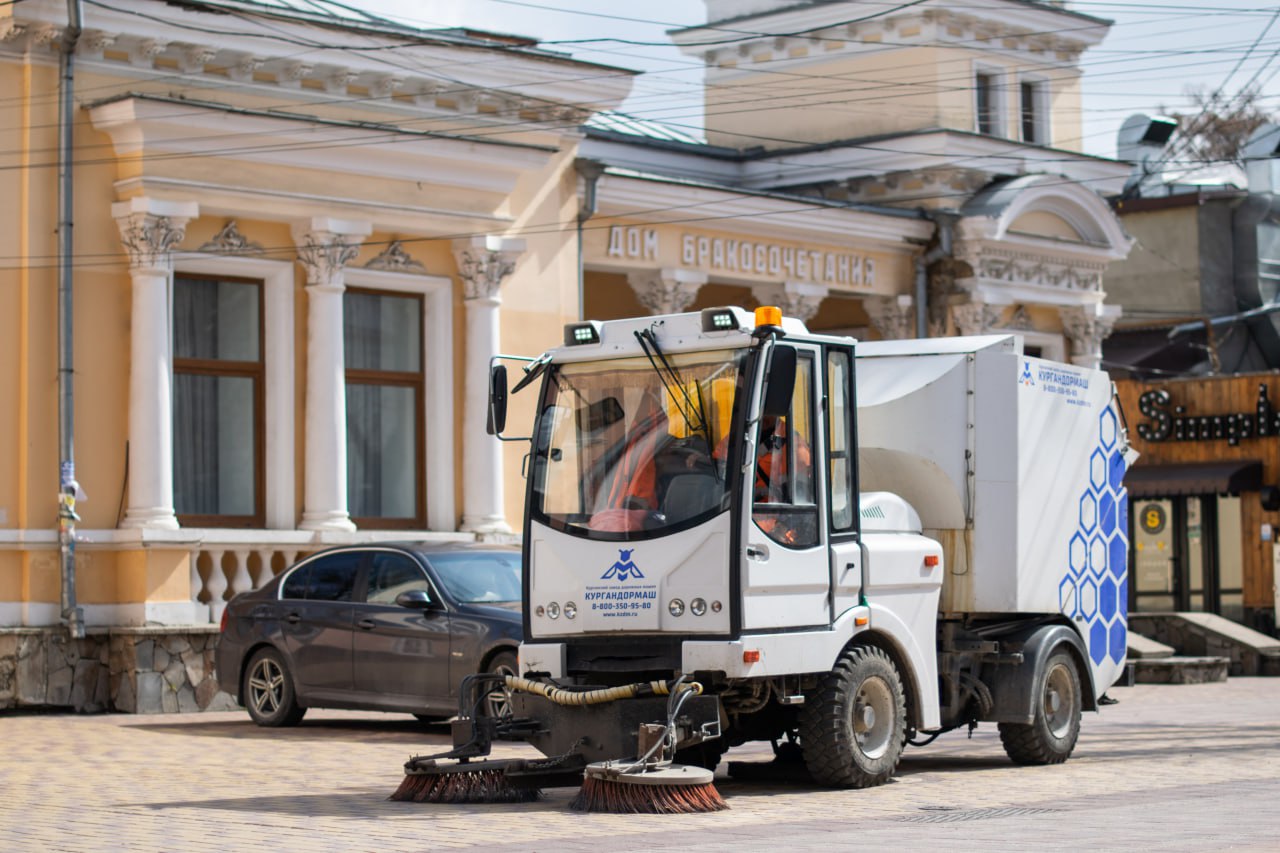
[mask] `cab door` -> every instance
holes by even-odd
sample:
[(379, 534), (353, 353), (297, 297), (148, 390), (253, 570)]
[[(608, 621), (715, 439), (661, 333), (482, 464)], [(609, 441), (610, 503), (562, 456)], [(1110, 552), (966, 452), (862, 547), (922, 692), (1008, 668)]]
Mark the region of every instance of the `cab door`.
[(826, 438), (825, 470), (828, 486), (825, 493), (828, 498), (827, 522), (829, 531), (832, 585), (831, 622), (859, 603), (862, 584), (863, 563), (859, 538), (860, 522), (856, 472), (857, 453), (855, 392), (852, 348), (831, 346), (825, 350), (825, 388), (824, 423)]
[(821, 397), (818, 382), (821, 349), (796, 344), (797, 356), (795, 385), (789, 414), (775, 419), (762, 418), (757, 426), (755, 467), (747, 474), (752, 501), (746, 529), (746, 568), (743, 579), (743, 630), (829, 625), (831, 576), (824, 507), (825, 475), (819, 462), (826, 452), (823, 431), (818, 428)]

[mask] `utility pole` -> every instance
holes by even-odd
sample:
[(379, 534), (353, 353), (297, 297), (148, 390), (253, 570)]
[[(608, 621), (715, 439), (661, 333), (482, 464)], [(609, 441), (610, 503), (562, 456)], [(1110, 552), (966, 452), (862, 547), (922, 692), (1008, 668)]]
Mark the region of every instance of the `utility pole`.
[(84, 636), (83, 612), (77, 603), (75, 581), (75, 522), (80, 519), (74, 510), (78, 487), (75, 477), (74, 448), (73, 277), (72, 261), (74, 248), (72, 236), (73, 202), (72, 160), (75, 113), (74, 90), (74, 55), (82, 27), (81, 0), (67, 0), (68, 23), (63, 35), (60, 54), (58, 195), (59, 199), (58, 235), (59, 239), (58, 313), (59, 459), (58, 524), (61, 570), (61, 615), (71, 638), (78, 639)]

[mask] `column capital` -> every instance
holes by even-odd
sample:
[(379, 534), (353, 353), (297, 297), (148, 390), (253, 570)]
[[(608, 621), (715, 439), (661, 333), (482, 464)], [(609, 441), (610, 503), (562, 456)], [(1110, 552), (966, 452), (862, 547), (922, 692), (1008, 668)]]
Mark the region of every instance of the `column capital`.
[(960, 335), (965, 336), (972, 336), (986, 334), (999, 319), (1004, 307), (999, 305), (992, 305), (982, 301), (975, 300), (967, 303), (952, 306), (951, 310), (954, 323)]
[(783, 316), (796, 318), (805, 324), (815, 315), (822, 301), (827, 297), (829, 290), (827, 286), (801, 282), (788, 281), (778, 284), (759, 285), (752, 288), (753, 295), (762, 305), (776, 305), (782, 310)]
[(1121, 313), (1120, 308), (1097, 303), (1059, 309), (1065, 335), (1071, 343), (1072, 354), (1071, 358), (1072, 364), (1099, 369), (1102, 358), (1102, 343), (1111, 333)]
[(306, 272), (308, 287), (343, 289), (343, 272), (345, 265), (355, 258), (359, 251), (362, 239), (372, 233), (372, 224), (366, 221), (337, 219), (330, 217), (315, 217), (305, 223), (296, 224), (292, 229), (299, 260)]
[(518, 259), (526, 249), (526, 241), (492, 236), (483, 236), (452, 241), (452, 249), (457, 265), (459, 278), (463, 279), (465, 300), (500, 299), (500, 287), (504, 279), (513, 272)]
[(146, 197), (136, 197), (112, 205), (111, 212), (118, 225), (122, 243), (129, 256), (131, 272), (154, 271), (167, 274), (172, 265), (171, 249), (185, 238), (185, 229), (189, 221), (199, 215), (198, 203), (164, 201)]
[(894, 296), (867, 296), (862, 299), (863, 306), (870, 319), (872, 325), (884, 340), (904, 339), (915, 337), (915, 321), (914, 300), (912, 296), (905, 294)]
[(639, 302), (654, 315), (674, 314), (686, 311), (693, 303), (700, 288), (708, 282), (708, 276), (704, 273), (680, 269), (663, 268), (628, 274), (628, 282), (635, 293)]

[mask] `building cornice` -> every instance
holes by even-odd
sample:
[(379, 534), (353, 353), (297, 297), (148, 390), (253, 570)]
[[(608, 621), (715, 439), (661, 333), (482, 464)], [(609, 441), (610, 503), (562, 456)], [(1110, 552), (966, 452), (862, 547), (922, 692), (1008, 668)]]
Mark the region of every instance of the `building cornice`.
[[(229, 30), (227, 16), (199, 8), (121, 0), (121, 7), (87, 6), (77, 53), (81, 65), (108, 74), (144, 80), (181, 76), (183, 85), (252, 91), (287, 90), (298, 101), (322, 101), (327, 104), (410, 109), (417, 113), (473, 116), (477, 122), (540, 124), (552, 128), (576, 128), (594, 111), (613, 109), (629, 94), (635, 72), (517, 48), (432, 37), (428, 31), (371, 33), (353, 23), (320, 28), (315, 22), (260, 15), (239, 15)], [(25, 0), (0, 21), (0, 52), (56, 58), (66, 21), (66, 6), (58, 0)], [(371, 38), (382, 38), (398, 59), (393, 65), (384, 61), (387, 51), (371, 50)], [(316, 46), (299, 59), (299, 45)], [(483, 62), (471, 57), (483, 50)], [(145, 16), (135, 6), (152, 12)]]
[(948, 45), (986, 51), (995, 49), (1052, 64), (1076, 62), (1084, 51), (1102, 41), (1109, 29), (1111, 22), (1045, 4), (1008, 0), (975, 0), (960, 8), (947, 0), (932, 0), (876, 17), (853, 14), (848, 3), (811, 3), (791, 6), (668, 32), (678, 47), (686, 54), (703, 57), (709, 67), (728, 74), (740, 64), (787, 61), (801, 62), (834, 54), (926, 45)]
[(861, 210), (801, 198), (739, 193), (732, 190), (645, 176), (606, 174), (597, 185), (599, 216), (625, 218), (644, 222), (682, 224), (692, 227), (804, 242), (819, 240), (839, 244), (875, 245), (882, 250), (913, 253), (933, 234), (932, 222), (914, 214)]

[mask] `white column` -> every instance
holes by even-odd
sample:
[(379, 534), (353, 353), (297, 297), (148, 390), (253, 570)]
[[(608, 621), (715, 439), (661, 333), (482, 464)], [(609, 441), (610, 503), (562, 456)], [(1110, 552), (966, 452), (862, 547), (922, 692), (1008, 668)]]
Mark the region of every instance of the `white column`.
[(129, 256), (132, 287), (130, 346), (128, 501), (122, 528), (176, 529), (178, 525), (174, 511), (172, 435), (172, 356), (170, 344), (169, 289), (172, 272), (171, 249), (183, 239), (187, 222), (198, 215), (198, 205), (193, 202), (167, 202), (141, 197), (112, 205), (112, 215), (117, 221), (123, 245)]
[(463, 460), (464, 468), (462, 531), (481, 533), (511, 532), (503, 511), (504, 498), (501, 442), (486, 433), (489, 361), (500, 351), (499, 309), (501, 304), (500, 287), (503, 279), (513, 271), (517, 257), (525, 250), (523, 241), (486, 237), (455, 241), (453, 247), (460, 277), (464, 285), (466, 322)]
[(1110, 335), (1116, 321), (1120, 315), (1120, 308), (1096, 303), (1073, 308), (1064, 308), (1059, 311), (1063, 324), (1064, 332), (1071, 344), (1071, 362), (1076, 365), (1096, 369), (1101, 368), (1102, 356), (1102, 342)]
[(806, 323), (815, 316), (821, 303), (829, 293), (829, 288), (825, 286), (801, 282), (786, 282), (779, 284), (758, 285), (752, 289), (753, 295), (761, 305), (775, 305), (781, 309), (784, 317), (791, 317)]
[(665, 268), (628, 274), (628, 281), (639, 301), (653, 315), (661, 315), (683, 313), (695, 301), (698, 290), (708, 282), (708, 276), (704, 273), (680, 269)]
[(348, 514), (344, 344), (343, 327), (344, 266), (358, 254), (361, 239), (371, 233), (371, 223), (321, 217), (293, 229), (299, 260), (306, 272), (308, 304), (304, 454), (304, 506), (300, 528), (312, 530), (355, 530)]

